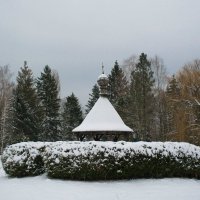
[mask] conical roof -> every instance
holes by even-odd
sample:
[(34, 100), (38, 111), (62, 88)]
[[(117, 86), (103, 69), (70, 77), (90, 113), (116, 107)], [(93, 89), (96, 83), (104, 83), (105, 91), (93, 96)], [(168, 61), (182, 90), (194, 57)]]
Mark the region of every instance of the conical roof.
[(93, 107), (84, 120), (79, 126), (74, 129), (73, 128), (73, 132), (92, 132), (103, 131), (122, 132), (132, 132), (134, 131), (127, 126), (126, 126), (121, 118), (108, 99), (105, 97), (100, 96), (100, 97)]
[(100, 87), (100, 96), (98, 100), (93, 107), (84, 120), (79, 126), (74, 129), (73, 128), (73, 132), (105, 132), (103, 131), (109, 132), (107, 131), (114, 132), (132, 132), (134, 131), (127, 126), (126, 126), (121, 118), (110, 102), (107, 97), (108, 95), (107, 91), (108, 83), (108, 77), (103, 73), (99, 76), (98, 81), (97, 81)]

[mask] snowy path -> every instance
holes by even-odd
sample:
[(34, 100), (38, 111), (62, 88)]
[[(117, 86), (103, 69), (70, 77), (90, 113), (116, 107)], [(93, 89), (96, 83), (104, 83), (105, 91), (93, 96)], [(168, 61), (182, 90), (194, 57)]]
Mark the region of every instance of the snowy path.
[(200, 200), (200, 180), (188, 179), (161, 179), (155, 180), (155, 179), (123, 181), (94, 182), (67, 181), (48, 179), (44, 174), (43, 176), (24, 178), (8, 178), (3, 171), (0, 162), (0, 199), (3, 200), (70, 200), (132, 200), (130, 199), (139, 200)]

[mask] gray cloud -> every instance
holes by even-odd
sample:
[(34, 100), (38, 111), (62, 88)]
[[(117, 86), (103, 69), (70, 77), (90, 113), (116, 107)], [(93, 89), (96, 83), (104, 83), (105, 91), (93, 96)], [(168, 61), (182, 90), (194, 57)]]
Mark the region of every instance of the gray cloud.
[(60, 76), (61, 84), (62, 96), (66, 96), (73, 92), (80, 98), (84, 105), (88, 98), (88, 94), (95, 82), (101, 70), (101, 62), (103, 61), (108, 74), (116, 59), (121, 62), (132, 54), (138, 54), (144, 52), (151, 56), (158, 55), (163, 58), (166, 66), (170, 73), (174, 73), (184, 64), (189, 61), (199, 57), (200, 47), (200, 25), (199, 27), (200, 14), (199, 9), (200, 5), (200, 1), (196, 0), (107, 0), (96, 1), (98, 0), (39, 0), (1, 0), (0, 4), (0, 42), (1, 46), (0, 51), (0, 65), (10, 64), (12, 70), (16, 73), (23, 64), (26, 59), (36, 75), (38, 75), (46, 64), (57, 70)]

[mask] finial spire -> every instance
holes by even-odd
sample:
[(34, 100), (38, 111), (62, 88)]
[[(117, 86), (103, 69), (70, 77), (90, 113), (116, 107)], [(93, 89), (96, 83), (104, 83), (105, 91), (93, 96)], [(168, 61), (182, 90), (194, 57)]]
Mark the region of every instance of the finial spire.
[(107, 92), (108, 84), (109, 81), (107, 75), (104, 74), (104, 66), (102, 62), (102, 73), (99, 77), (97, 81), (100, 88), (100, 96), (104, 96), (107, 97), (108, 95), (108, 90)]
[(104, 66), (102, 61), (102, 74), (104, 74)]
[(27, 65), (27, 61), (24, 61), (24, 67), (28, 66)]

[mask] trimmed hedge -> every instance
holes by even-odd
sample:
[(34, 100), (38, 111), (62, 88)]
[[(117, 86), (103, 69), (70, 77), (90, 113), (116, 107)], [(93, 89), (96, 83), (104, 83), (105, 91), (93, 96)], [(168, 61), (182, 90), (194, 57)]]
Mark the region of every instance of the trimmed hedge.
[(10, 175), (11, 176), (16, 177), (33, 176), (41, 174), (45, 172), (43, 158), (42, 159), (42, 154), (44, 151), (45, 147), (45, 143), (41, 142), (36, 142), (38, 143), (32, 142), (22, 142), (24, 143), (20, 143), (8, 146), (4, 151), (1, 158), (2, 160), (3, 167), (6, 173)]
[(54, 178), (81, 180), (104, 180), (121, 179), (144, 178), (180, 177), (200, 178), (200, 147), (186, 143), (164, 142), (138, 142), (134, 143), (128, 142), (92, 142), (61, 142), (47, 143), (37, 142), (21, 143), (9, 146), (3, 153), (2, 160), (3, 166), (7, 174), (18, 177), (25, 176), (32, 176), (47, 172), (48, 176)]
[(200, 148), (191, 144), (166, 142), (167, 143), (155, 142), (150, 143), (144, 142), (139, 142), (135, 143), (125, 142), (69, 142), (67, 143), (55, 143), (46, 150), (44, 161), (48, 175), (53, 178), (71, 179), (80, 180), (104, 180), (121, 179), (144, 178), (180, 177), (200, 178)]

